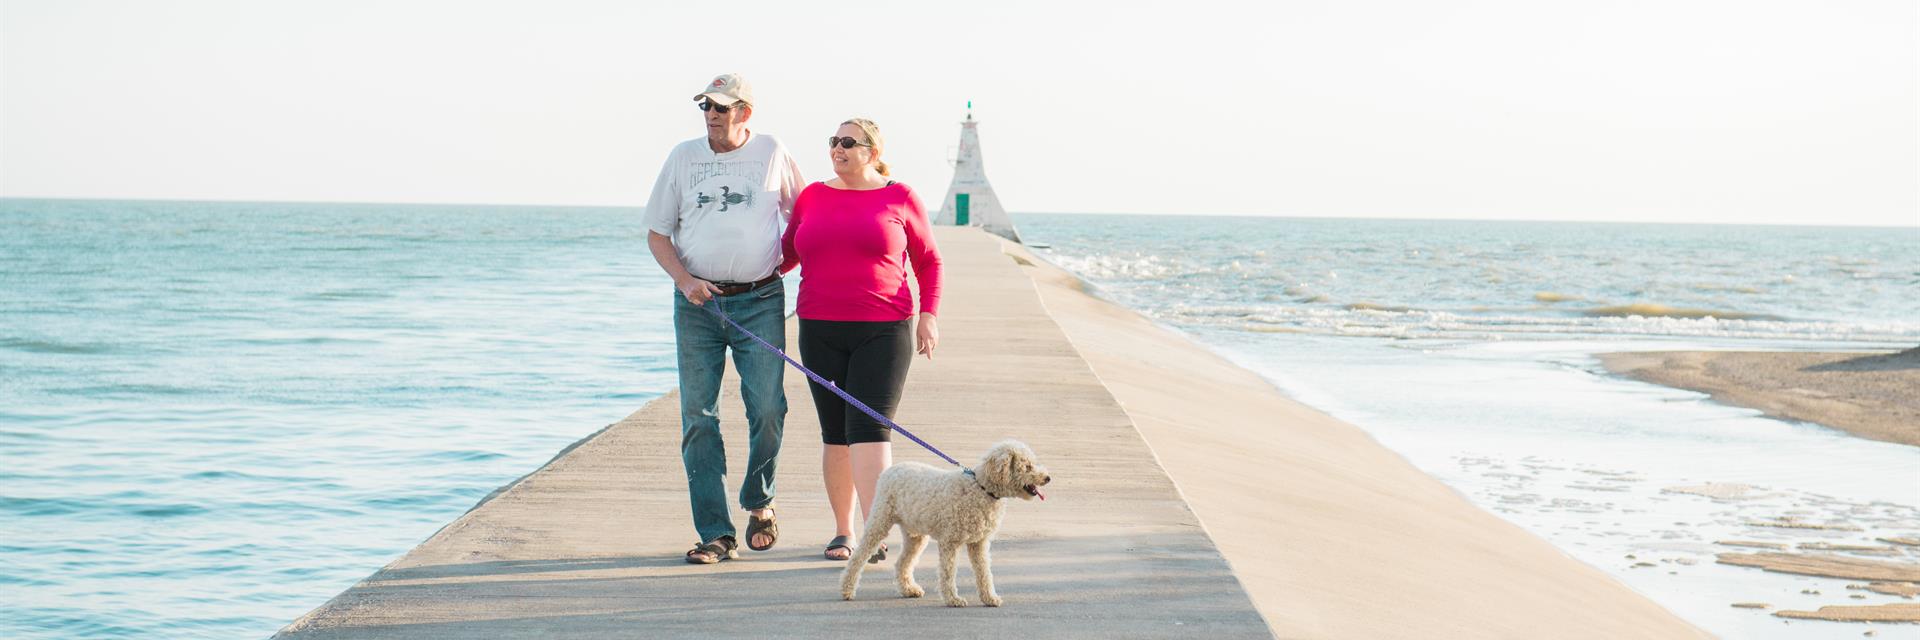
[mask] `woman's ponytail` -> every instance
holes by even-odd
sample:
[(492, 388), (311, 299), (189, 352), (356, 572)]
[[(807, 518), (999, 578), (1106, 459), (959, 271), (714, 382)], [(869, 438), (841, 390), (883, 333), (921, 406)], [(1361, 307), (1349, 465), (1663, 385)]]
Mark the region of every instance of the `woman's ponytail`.
[(884, 141), (876, 123), (869, 119), (856, 117), (841, 123), (845, 125), (854, 125), (861, 129), (867, 143), (872, 148), (877, 172), (884, 176), (890, 175), (888, 165), (879, 159), (884, 150)]

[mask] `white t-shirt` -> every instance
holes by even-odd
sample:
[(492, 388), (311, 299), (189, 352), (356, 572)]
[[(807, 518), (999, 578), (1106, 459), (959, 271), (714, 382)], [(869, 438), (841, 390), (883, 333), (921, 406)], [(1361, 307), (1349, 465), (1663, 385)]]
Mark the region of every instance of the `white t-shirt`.
[(728, 153), (714, 153), (705, 137), (689, 140), (673, 147), (656, 181), (644, 213), (646, 228), (672, 239), (682, 264), (696, 277), (710, 281), (754, 282), (773, 274), (782, 260), (781, 237), (794, 201), (805, 184), (797, 165), (783, 144), (770, 135), (751, 134), (745, 145)]

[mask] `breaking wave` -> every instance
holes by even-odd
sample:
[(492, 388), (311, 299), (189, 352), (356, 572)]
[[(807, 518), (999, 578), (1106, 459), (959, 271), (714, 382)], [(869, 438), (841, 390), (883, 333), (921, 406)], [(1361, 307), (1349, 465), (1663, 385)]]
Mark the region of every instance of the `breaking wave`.
[(1669, 336), (1905, 343), (1920, 341), (1920, 325), (1893, 323), (1864, 324), (1694, 315), (1633, 314), (1629, 315), (1559, 316), (1460, 313), (1443, 311), (1284, 307), (1176, 305), (1148, 312), (1171, 323), (1266, 333), (1299, 333), (1375, 337), (1504, 340), (1533, 337), (1596, 336)]
[(1562, 293), (1547, 291), (1542, 291), (1534, 294), (1534, 299), (1539, 302), (1552, 304), (1553, 303), (1584, 300), (1581, 297)]
[(1750, 319), (1781, 320), (1779, 317), (1762, 314), (1717, 310), (1680, 308), (1650, 303), (1636, 303), (1624, 305), (1606, 306), (1583, 310), (1583, 315), (1606, 317), (1654, 317), (1696, 319), (1706, 318), (1743, 320)]
[(1262, 332), (1296, 332), (1356, 336), (1522, 339), (1572, 335), (1710, 337), (1771, 340), (1920, 343), (1920, 323), (1908, 308), (1920, 293), (1920, 256), (1902, 244), (1911, 238), (1849, 228), (1746, 229), (1747, 243), (1732, 247), (1723, 229), (1663, 226), (1349, 221), (1290, 219), (1037, 216), (1022, 229), (1052, 245), (1039, 255), (1095, 284), (1102, 295), (1168, 323)]

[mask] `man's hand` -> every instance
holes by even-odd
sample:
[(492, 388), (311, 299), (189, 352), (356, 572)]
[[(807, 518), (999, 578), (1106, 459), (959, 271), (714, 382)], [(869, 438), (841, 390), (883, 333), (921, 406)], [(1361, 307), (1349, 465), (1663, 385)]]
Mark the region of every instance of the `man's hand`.
[(916, 352), (924, 355), (930, 360), (938, 341), (938, 331), (934, 314), (922, 312), (918, 317), (919, 321), (916, 330)]
[(693, 276), (684, 267), (670, 238), (650, 230), (648, 234), (648, 243), (650, 251), (658, 263), (674, 282), (677, 289), (690, 302), (696, 305), (701, 305), (719, 293), (718, 287), (712, 283)]
[(683, 278), (677, 279), (675, 283), (678, 290), (693, 304), (699, 306), (720, 293), (720, 289), (711, 282), (688, 275)]

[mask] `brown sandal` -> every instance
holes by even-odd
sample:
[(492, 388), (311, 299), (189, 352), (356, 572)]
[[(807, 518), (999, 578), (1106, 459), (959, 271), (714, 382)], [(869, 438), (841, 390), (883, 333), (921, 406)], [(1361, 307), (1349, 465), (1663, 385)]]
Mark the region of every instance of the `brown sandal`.
[[(770, 517), (764, 519), (750, 515), (745, 535), (748, 540), (748, 547), (755, 551), (764, 551), (770, 549), (777, 543), (778, 531), (775, 519), (778, 514), (772, 514), (776, 517)], [(763, 546), (756, 546), (752, 544), (756, 536), (763, 534), (768, 537), (769, 542)]]
[(714, 564), (724, 560), (737, 558), (737, 543), (732, 536), (721, 536), (713, 541), (697, 545), (686, 553), (686, 561), (691, 564)]

